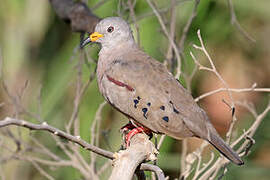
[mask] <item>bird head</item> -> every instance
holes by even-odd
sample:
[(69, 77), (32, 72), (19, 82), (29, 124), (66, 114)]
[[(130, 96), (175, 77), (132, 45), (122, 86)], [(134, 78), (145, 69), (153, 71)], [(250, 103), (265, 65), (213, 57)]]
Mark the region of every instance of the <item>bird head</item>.
[(123, 43), (130, 42), (134, 43), (134, 39), (130, 28), (126, 21), (119, 17), (107, 17), (109, 18), (105, 18), (98, 23), (95, 28), (95, 32), (90, 34), (90, 36), (85, 40), (84, 41), (81, 46), (83, 47), (88, 44), (92, 42), (96, 42), (101, 44), (103, 48), (104, 47), (113, 47), (119, 44)]

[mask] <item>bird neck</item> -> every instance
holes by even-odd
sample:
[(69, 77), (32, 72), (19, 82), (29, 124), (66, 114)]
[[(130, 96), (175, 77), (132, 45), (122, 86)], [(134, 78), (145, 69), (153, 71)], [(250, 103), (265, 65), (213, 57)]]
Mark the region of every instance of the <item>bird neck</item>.
[[(125, 49), (137, 47), (136, 43), (133, 38), (127, 38), (127, 39), (119, 41), (112, 41), (104, 42), (102, 43), (102, 47), (99, 53), (99, 56), (103, 55), (101, 54), (105, 54), (112, 53), (114, 51), (119, 50), (120, 52)], [(119, 52), (113, 54), (115, 54), (115, 55), (119, 54)]]
[(135, 42), (136, 41), (128, 41), (117, 44), (116, 46), (107, 47), (103, 45), (99, 53), (99, 56), (97, 68), (97, 77), (100, 81), (105, 71), (109, 68), (110, 68), (110, 64), (115, 60), (119, 60), (124, 58), (129, 52), (138, 49), (138, 47)]

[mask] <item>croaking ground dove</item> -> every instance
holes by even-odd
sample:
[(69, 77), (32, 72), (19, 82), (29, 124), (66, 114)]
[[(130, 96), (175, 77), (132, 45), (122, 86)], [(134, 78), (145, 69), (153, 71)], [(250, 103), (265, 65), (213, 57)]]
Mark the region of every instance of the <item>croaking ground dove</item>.
[(208, 118), (204, 110), (198, 106), (191, 95), (174, 77), (166, 68), (163, 64), (154, 59), (138, 48), (133, 37), (132, 32), (128, 24), (122, 19), (118, 17), (109, 17), (102, 20), (97, 24), (94, 32), (83, 42), (82, 47), (91, 42), (95, 42), (100, 43), (102, 47), (99, 53), (97, 69), (97, 76), (99, 89), (103, 96), (111, 105), (124, 114), (138, 125), (150, 129), (152, 132), (165, 134), (176, 139), (181, 139), (189, 137), (198, 137), (208, 141), (221, 153), (235, 164), (240, 165), (244, 164), (240, 158), (223, 140), (218, 134)]

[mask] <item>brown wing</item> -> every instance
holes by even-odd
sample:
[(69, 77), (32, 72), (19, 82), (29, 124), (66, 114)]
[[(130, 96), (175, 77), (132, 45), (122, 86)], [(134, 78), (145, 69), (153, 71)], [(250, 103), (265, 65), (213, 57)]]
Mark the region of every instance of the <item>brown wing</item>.
[(163, 133), (178, 139), (185, 137), (207, 135), (207, 129), (205, 126), (205, 120), (204, 113), (194, 101), (192, 97), (162, 64), (152, 59), (148, 55), (141, 54), (139, 59), (134, 58), (128, 61), (124, 60), (115, 60), (110, 67), (105, 73), (101, 81), (102, 93), (113, 106), (139, 123), (147, 127), (156, 132)]

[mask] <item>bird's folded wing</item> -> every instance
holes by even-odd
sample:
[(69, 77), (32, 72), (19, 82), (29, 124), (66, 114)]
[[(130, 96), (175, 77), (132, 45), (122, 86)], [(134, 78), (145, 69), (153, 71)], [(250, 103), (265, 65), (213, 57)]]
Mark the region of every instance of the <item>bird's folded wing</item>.
[(185, 136), (191, 136), (191, 132), (198, 134), (197, 132), (202, 131), (204, 124), (202, 124), (201, 115), (192, 113), (199, 113), (200, 109), (194, 101), (192, 97), (162, 64), (150, 58), (145, 58), (143, 61), (136, 59), (128, 61), (124, 60), (115, 60), (111, 65), (109, 69), (105, 72), (102, 83), (106, 90), (104, 94), (108, 101), (125, 114), (138, 122), (154, 131), (168, 134), (176, 138), (181, 138)]

